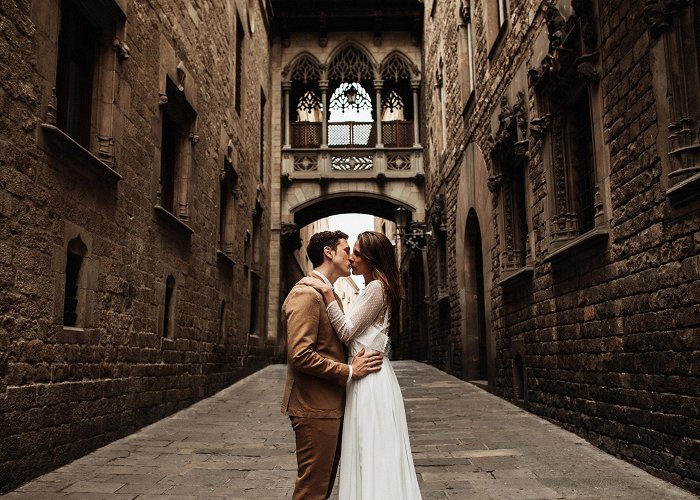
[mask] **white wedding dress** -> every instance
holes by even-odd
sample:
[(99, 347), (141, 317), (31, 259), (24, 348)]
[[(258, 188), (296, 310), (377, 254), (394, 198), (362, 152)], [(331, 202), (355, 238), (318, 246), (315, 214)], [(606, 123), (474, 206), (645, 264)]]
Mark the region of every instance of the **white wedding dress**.
[[(371, 374), (359, 380), (351, 380), (348, 384), (343, 426), (339, 478), (339, 500), (412, 500), (421, 499), (411, 452), (404, 406), (400, 388), (389, 359), (385, 357), (380, 371)], [(346, 315), (335, 301), (328, 305), (328, 315), (340, 339), (348, 343), (350, 359), (364, 348), (366, 352), (377, 351), (387, 355), (389, 346), (388, 329), (389, 309), (386, 304), (381, 283), (375, 280), (370, 282)]]

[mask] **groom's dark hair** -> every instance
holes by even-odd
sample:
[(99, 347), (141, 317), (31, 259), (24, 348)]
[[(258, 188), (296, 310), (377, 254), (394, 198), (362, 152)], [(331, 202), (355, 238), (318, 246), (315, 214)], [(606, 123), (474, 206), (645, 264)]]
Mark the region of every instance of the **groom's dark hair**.
[(340, 231), (322, 231), (311, 236), (306, 250), (313, 267), (319, 267), (323, 262), (323, 251), (326, 246), (336, 249), (340, 239), (348, 239), (348, 235)]

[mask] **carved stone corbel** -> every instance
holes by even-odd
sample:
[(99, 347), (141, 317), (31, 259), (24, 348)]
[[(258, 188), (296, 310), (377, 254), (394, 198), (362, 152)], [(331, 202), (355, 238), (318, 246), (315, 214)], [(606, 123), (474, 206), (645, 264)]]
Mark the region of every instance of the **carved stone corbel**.
[(502, 181), (503, 177), (500, 173), (496, 175), (488, 176), (487, 182), (487, 186), (490, 193), (495, 194), (500, 188)]
[(302, 245), (302, 243), (297, 225), (294, 223), (282, 223), (280, 229), (280, 233), (281, 241), (285, 248), (289, 251), (294, 251), (300, 249)]
[(184, 83), (186, 78), (186, 74), (183, 60), (179, 62), (176, 68), (177, 78), (178, 82), (177, 83), (177, 87), (182, 93), (184, 90)]
[(587, 83), (593, 83), (600, 80), (601, 73), (598, 67), (599, 57), (599, 52), (595, 52), (589, 54), (585, 54), (576, 59), (575, 63), (579, 74)]
[(459, 12), (461, 17), (464, 24), (468, 24), (471, 23), (471, 8), (469, 0), (462, 0)]
[(130, 48), (125, 42), (115, 38), (112, 45), (117, 54), (118, 58), (121, 60), (125, 60), (130, 58)]
[(548, 114), (538, 118), (533, 118), (530, 122), (529, 128), (530, 132), (535, 139), (540, 139), (549, 128), (550, 124), (550, 115)]
[(653, 36), (657, 36), (671, 26), (673, 17), (680, 15), (684, 8), (690, 4), (690, 0), (645, 0), (644, 13), (644, 17), (648, 28)]

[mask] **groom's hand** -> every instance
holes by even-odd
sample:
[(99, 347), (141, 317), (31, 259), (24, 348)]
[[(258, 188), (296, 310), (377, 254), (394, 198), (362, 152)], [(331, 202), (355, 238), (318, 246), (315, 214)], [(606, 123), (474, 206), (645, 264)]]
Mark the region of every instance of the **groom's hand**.
[(365, 355), (365, 350), (364, 348), (353, 358), (352, 367), (352, 379), (360, 379), (371, 373), (379, 371), (381, 369), (381, 365), (383, 361), (383, 355), (380, 353)]

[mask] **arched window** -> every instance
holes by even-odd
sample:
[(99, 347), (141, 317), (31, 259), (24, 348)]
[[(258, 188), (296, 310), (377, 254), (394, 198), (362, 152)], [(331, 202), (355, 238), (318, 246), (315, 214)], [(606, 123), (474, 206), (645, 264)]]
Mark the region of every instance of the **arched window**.
[(336, 88), (331, 97), (329, 108), (330, 113), (328, 131), (328, 146), (362, 145), (367, 146), (374, 142), (373, 132), (372, 99), (363, 86), (357, 82), (343, 82)]
[(174, 338), (174, 308), (175, 278), (171, 275), (169, 275), (166, 280), (163, 320), (162, 328), (163, 338)]
[(87, 252), (87, 247), (79, 235), (68, 243), (66, 259), (64, 296), (64, 305), (63, 326), (78, 327), (82, 326), (80, 319), (80, 313), (84, 306), (80, 301), (82, 295), (81, 290), (85, 288), (84, 283), (84, 277), (81, 272), (83, 269), (83, 262)]

